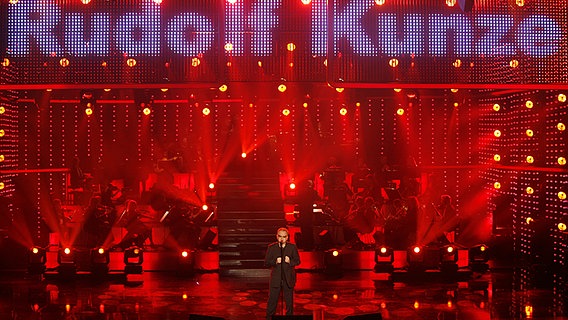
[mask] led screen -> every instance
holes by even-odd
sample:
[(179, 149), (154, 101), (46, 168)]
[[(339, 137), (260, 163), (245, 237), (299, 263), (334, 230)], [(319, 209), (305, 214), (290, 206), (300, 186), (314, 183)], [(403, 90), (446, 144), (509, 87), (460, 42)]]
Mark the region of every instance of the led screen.
[(444, 1), (314, 0), (310, 1), (286, 0), (182, 1), (178, 0), (98, 1), (13, 0), (2, 5), (2, 44), (6, 49), (5, 56), (19, 64), (22, 82), (30, 83), (53, 82), (84, 82), (107, 83), (143, 82), (148, 83), (177, 82), (262, 81), (284, 79), (292, 81), (320, 81), (352, 83), (414, 82), (429, 83), (475, 83), (513, 82), (533, 83), (566, 82), (566, 44), (566, 4), (541, 0), (521, 5), (505, 1), (486, 1), (477, 3), (471, 11), (465, 12), (452, 0)]

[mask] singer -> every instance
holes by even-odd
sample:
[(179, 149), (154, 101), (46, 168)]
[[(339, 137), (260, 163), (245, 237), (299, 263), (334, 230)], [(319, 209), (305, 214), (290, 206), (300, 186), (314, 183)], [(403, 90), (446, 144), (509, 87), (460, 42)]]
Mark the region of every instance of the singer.
[(269, 296), (267, 306), (267, 320), (270, 320), (275, 313), (280, 293), (282, 290), (286, 308), (286, 315), (293, 315), (293, 291), (296, 281), (296, 275), (294, 267), (300, 264), (300, 259), (296, 244), (288, 243), (289, 237), (289, 231), (285, 228), (279, 228), (276, 235), (277, 241), (269, 245), (266, 254), (265, 261), (265, 265), (271, 268), (271, 273), (269, 287)]

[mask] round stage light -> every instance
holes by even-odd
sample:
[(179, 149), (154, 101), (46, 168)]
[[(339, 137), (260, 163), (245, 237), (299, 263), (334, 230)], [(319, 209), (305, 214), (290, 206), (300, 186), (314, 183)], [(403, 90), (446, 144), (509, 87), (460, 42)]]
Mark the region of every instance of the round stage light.
[(212, 182), (210, 182), (208, 186), (209, 189), (212, 190), (215, 188), (215, 184)]
[(495, 130), (494, 133), (495, 138), (496, 137), (500, 137), (501, 135), (501, 131), (499, 130)]
[(104, 247), (103, 249), (102, 247), (98, 249), (98, 253), (102, 255), (103, 254), (105, 253)]
[(333, 256), (335, 257), (339, 256), (339, 251), (335, 250), (333, 250), (332, 253)]
[(244, 151), (243, 153), (242, 151), (241, 156), (243, 159), (247, 157), (247, 155)]
[(131, 58), (128, 58), (126, 62), (127, 66), (132, 67), (136, 66), (137, 62), (135, 59)]
[(285, 117), (286, 116), (290, 115), (290, 110), (286, 108), (287, 109), (283, 109), (282, 113)]
[(565, 200), (566, 198), (566, 193), (562, 191), (561, 190), (558, 194), (558, 198), (562, 200)]
[(280, 84), (278, 87), (278, 91), (283, 93), (284, 92), (287, 90), (287, 86), (284, 84)]
[(531, 187), (527, 187), (526, 189), (526, 193), (528, 194), (532, 194), (534, 193), (534, 189)]
[(517, 6), (521, 7), (524, 6), (525, 2), (524, 0), (516, 0), (515, 2)]
[(2, 61), (2, 66), (4, 67), (8, 67), (10, 64), (10, 60), (8, 58), (4, 58)]
[(222, 84), (219, 88), (219, 91), (224, 92), (226, 92), (228, 90), (228, 86), (226, 84)]
[(311, 2), (311, 0), (301, 0), (302, 4), (307, 5), (309, 5)]
[(336, 89), (335, 87), (336, 92), (341, 93), (345, 90), (345, 89), (341, 87), (337, 87)]
[(375, 0), (375, 4), (381, 6), (385, 4), (385, 0)]
[(0, 155), (0, 162), (3, 162), (5, 160), (5, 156), (1, 154)]
[(0, 114), (4, 114), (5, 112), (5, 107), (4, 106), (0, 106)]
[(529, 225), (534, 222), (534, 219), (531, 217), (527, 217), (526, 220), (527, 225)]
[(445, 2), (448, 7), (454, 7), (456, 3), (456, 0), (446, 0)]
[(559, 131), (565, 131), (566, 127), (565, 124), (560, 122), (560, 123), (557, 124), (557, 127)]
[(527, 156), (526, 161), (526, 162), (530, 164), (534, 163), (535, 160), (533, 156)]
[(404, 115), (405, 112), (403, 108), (399, 108), (396, 113), (400, 116)]
[(60, 58), (59, 64), (63, 67), (65, 67), (69, 66), (70, 63), (68, 59), (66, 58), (62, 58), (61, 60)]
[(202, 114), (206, 116), (210, 114), (210, 109), (206, 107), (202, 109)]
[(2, 182), (0, 182), (0, 190), (3, 190), (5, 188), (5, 184)]
[(510, 64), (509, 62), (510, 67), (515, 68), (517, 68), (519, 64), (519, 61), (515, 59), (514, 59), (510, 61)]
[(296, 49), (296, 45), (293, 43), (288, 43), (286, 47), (288, 51), (292, 52), (293, 51)]
[(495, 160), (493, 161), (499, 162), (501, 160), (501, 156), (499, 154), (495, 154), (493, 158)]
[(421, 252), (421, 251), (420, 247), (416, 246), (414, 247), (413, 247), (412, 251), (417, 254)]
[(345, 116), (347, 113), (347, 109), (345, 108), (341, 108), (340, 110), (340, 114), (343, 116)]
[(533, 137), (534, 135), (534, 134), (533, 130), (529, 129), (526, 130), (526, 135), (529, 137)]
[(493, 185), (495, 189), (500, 189), (501, 187), (501, 186), (500, 182), (494, 182), (494, 185)]
[(389, 66), (391, 66), (393, 68), (397, 67), (399, 63), (398, 59), (394, 58), (393, 58), (389, 60)]
[(462, 65), (462, 61), (460, 59), (456, 59), (452, 64), (455, 68), (460, 68)]
[(200, 65), (201, 62), (199, 58), (198, 58), (195, 57), (191, 59), (191, 65), (192, 67), (196, 67)]
[(529, 108), (530, 109), (534, 107), (534, 103), (530, 100), (527, 100), (525, 104), (526, 108)]
[(557, 161), (559, 165), (566, 165), (566, 158), (564, 157), (559, 157)]
[(496, 103), (496, 104), (493, 105), (493, 110), (495, 111), (499, 111), (501, 107), (500, 105)]
[(224, 46), (225, 51), (229, 52), (233, 50), (233, 44), (231, 43), (226, 43)]
[(562, 102), (566, 102), (567, 97), (566, 96), (565, 94), (559, 94), (558, 97), (558, 101)]
[(398, 93), (399, 93), (403, 90), (400, 88), (394, 88), (393, 90)]
[(151, 114), (151, 109), (149, 107), (145, 107), (143, 110), (143, 114), (147, 116)]
[(85, 114), (88, 116), (92, 115), (93, 113), (93, 109), (89, 108), (86, 108), (85, 110)]
[(189, 254), (188, 251), (185, 250), (181, 252), (181, 256), (185, 258), (187, 258)]
[(208, 206), (207, 204), (203, 204), (202, 206), (202, 210), (205, 211), (207, 211), (209, 207)]
[(559, 222), (557, 226), (560, 231), (566, 231), (566, 224), (561, 222), (560, 224)]
[(67, 247), (64, 249), (64, 253), (68, 255), (71, 253), (71, 249)]
[(4, 137), (5, 133), (5, 130), (4, 129), (0, 129), (0, 137)]

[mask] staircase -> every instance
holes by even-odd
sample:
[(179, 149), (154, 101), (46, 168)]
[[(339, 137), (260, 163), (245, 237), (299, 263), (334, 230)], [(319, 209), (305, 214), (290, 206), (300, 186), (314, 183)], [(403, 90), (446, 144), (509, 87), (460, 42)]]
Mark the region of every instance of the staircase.
[(264, 265), (265, 252), (269, 243), (276, 241), (276, 232), (279, 227), (285, 226), (283, 203), (280, 191), (278, 173), (264, 162), (264, 167), (257, 163), (250, 163), (233, 165), (217, 181), (218, 190), (217, 195), (218, 202), (217, 210), (219, 261), (219, 271), (222, 276), (257, 277), (268, 276), (270, 271)]

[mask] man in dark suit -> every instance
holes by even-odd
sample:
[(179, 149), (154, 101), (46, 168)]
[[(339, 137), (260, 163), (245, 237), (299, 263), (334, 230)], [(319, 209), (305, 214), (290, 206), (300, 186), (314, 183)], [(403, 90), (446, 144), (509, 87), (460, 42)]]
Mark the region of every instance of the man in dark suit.
[(271, 269), (269, 296), (267, 307), (267, 319), (270, 320), (275, 313), (280, 293), (282, 290), (286, 306), (286, 315), (293, 315), (293, 291), (296, 281), (296, 276), (294, 267), (300, 264), (300, 260), (298, 251), (296, 245), (288, 242), (289, 238), (289, 231), (285, 228), (279, 228), (276, 235), (277, 241), (269, 245), (266, 254), (265, 261), (265, 265)]

